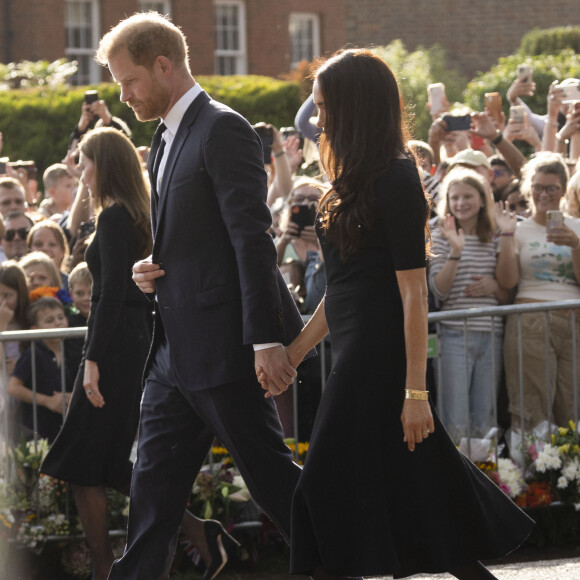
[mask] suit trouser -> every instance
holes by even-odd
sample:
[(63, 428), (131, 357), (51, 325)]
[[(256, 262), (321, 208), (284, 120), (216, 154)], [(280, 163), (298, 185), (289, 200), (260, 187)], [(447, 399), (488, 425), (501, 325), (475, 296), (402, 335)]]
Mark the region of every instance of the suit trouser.
[(224, 443), (236, 463), (253, 498), (269, 516), (288, 541), (290, 529), (291, 500), (301, 470), (293, 461), (292, 453), (284, 443), (281, 428), (273, 399), (265, 399), (259, 383), (254, 379), (240, 381), (196, 392), (183, 392), (177, 387), (171, 367), (168, 348), (165, 341), (156, 351), (142, 397), (137, 458), (133, 469), (126, 553), (113, 566), (109, 579), (162, 580), (168, 577), (176, 546), (178, 531), (194, 481), (210, 449), (215, 435)]

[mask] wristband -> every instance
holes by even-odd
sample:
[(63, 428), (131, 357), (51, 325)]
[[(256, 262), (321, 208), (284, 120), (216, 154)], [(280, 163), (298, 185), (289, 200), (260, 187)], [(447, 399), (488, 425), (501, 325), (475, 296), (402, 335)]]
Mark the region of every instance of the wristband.
[(453, 256), (449, 255), (447, 259), (450, 260), (455, 261), (459, 261), (461, 257), (462, 256)]
[(276, 158), (280, 158), (279, 157), (285, 154), (284, 150), (283, 150), (279, 152), (272, 155)]
[(567, 145), (569, 142), (569, 140), (567, 139), (562, 138), (561, 134), (558, 132), (557, 134), (556, 132), (555, 138), (559, 143)]
[(498, 133), (496, 137), (492, 140), (491, 141), (492, 144), (497, 145), (503, 140), (503, 134), (502, 132), (498, 130)]
[(429, 391), (425, 390), (405, 389), (405, 399), (422, 400), (427, 401), (429, 395)]
[(503, 237), (513, 237), (514, 235), (514, 233), (512, 232), (502, 232), (501, 235)]

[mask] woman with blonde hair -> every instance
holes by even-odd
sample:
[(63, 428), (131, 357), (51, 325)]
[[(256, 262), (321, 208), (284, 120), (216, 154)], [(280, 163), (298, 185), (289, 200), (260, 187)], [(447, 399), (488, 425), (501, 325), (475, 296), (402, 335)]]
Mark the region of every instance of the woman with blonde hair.
[[(433, 257), (430, 263), (428, 279), (431, 291), (440, 304), (441, 310), (494, 306), (507, 301), (509, 294), (499, 286), (495, 276), (499, 247), (492, 200), (487, 184), (479, 174), (470, 169), (456, 168), (451, 171), (442, 182), (438, 212), (440, 216), (440, 227), (432, 233)], [(436, 376), (441, 378), (437, 393), (441, 398), (441, 420), (456, 443), (463, 436), (483, 437), (495, 423), (493, 413), (501, 372), (503, 324), (501, 318), (488, 317), (468, 318), (465, 326), (463, 319), (442, 321), (440, 328), (440, 358), (435, 360)], [(467, 342), (464, 334), (467, 327)]]
[(67, 270), (69, 258), (69, 249), (67, 240), (63, 230), (59, 225), (51, 220), (42, 220), (34, 225), (31, 229), (26, 240), (26, 245), (29, 252), (36, 251), (45, 252), (53, 261), (62, 278), (62, 286), (68, 289), (68, 279)]

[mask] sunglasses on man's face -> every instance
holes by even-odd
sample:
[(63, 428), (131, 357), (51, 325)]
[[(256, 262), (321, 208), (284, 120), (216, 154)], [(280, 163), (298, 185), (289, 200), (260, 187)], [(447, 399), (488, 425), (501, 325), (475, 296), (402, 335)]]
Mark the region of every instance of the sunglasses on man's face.
[(4, 237), (5, 241), (9, 242), (13, 241), (17, 233), (21, 239), (25, 240), (27, 237), (30, 230), (29, 228), (19, 228), (17, 229), (10, 229), (6, 230)]

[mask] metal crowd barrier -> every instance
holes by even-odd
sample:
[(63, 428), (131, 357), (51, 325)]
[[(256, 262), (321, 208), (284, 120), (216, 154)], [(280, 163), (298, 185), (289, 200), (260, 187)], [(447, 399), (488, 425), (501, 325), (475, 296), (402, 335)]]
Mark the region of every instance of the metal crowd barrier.
[[(544, 312), (546, 319), (545, 341), (546, 363), (546, 387), (548, 391), (548, 402), (547, 417), (552, 418), (552, 411), (550, 402), (549, 361), (549, 342), (550, 322), (549, 313), (558, 310), (570, 310), (573, 332), (572, 344), (575, 352), (578, 345), (578, 339), (575, 332), (575, 309), (580, 309), (580, 300), (530, 303), (513, 305), (434, 312), (428, 314), (429, 322), (436, 324), (437, 332), (429, 336), (428, 354), (430, 358), (441, 358), (438, 337), (442, 321), (463, 320), (463, 331), (467, 331), (467, 323), (469, 319), (488, 316), (492, 318), (492, 331), (490, 335), (492, 342), (498, 339), (493, 329), (497, 318), (513, 314), (517, 314), (519, 383), (520, 395), (520, 416), (524, 416), (523, 402), (525, 393), (522, 370), (523, 366), (521, 315), (532, 312)], [(86, 326), (78, 328), (0, 332), (0, 342), (13, 341), (33, 341), (45, 338), (76, 338), (85, 336)], [(2, 380), (1, 393), (5, 403), (1, 418), (3, 439), (7, 442), (11, 411), (10, 398), (6, 392), (6, 380)], [(572, 369), (572, 379), (574, 387), (574, 407), (571, 418), (577, 424), (579, 417), (578, 369), (574, 357)], [(298, 381), (295, 379), (292, 392), (293, 413), (292, 417), (294, 434), (298, 433), (299, 406), (298, 395)], [(319, 346), (320, 376), (320, 387), (323, 391), (327, 373), (325, 352), (326, 345), (324, 341)], [(492, 385), (497, 365), (503, 365), (503, 360), (497, 361), (492, 347), (492, 360), (490, 372), (490, 381)], [(493, 417), (496, 425), (498, 414), (495, 388), (490, 390), (493, 395)], [(32, 364), (33, 368), (32, 391), (36, 393), (36, 371), (33, 349)], [(63, 363), (61, 378), (63, 392), (65, 392), (65, 376)], [(34, 428), (36, 433), (36, 403), (33, 402)], [(6, 360), (3, 354), (2, 361), (3, 376), (6, 376)], [(468, 332), (465, 332), (465, 355), (467, 360)], [(469, 413), (467, 413), (468, 429), (467, 437), (468, 443), (471, 436), (469, 421)], [(438, 384), (441, 385), (441, 365), (438, 364)], [(441, 396), (439, 398), (437, 411), (441, 414)], [(61, 352), (64, 360), (64, 342), (61, 342)], [(469, 377), (465, 376), (467, 389)], [(304, 316), (304, 321), (308, 320), (311, 316)], [(522, 425), (522, 439), (525, 433)]]

